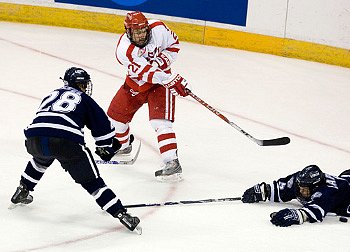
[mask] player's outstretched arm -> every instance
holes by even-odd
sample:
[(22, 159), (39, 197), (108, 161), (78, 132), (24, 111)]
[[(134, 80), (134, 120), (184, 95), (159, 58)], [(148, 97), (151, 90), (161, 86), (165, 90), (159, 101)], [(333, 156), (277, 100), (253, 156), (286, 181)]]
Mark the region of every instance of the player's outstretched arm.
[(241, 200), (242, 200), (243, 203), (255, 203), (261, 201), (266, 201), (270, 196), (271, 192), (270, 185), (265, 183), (266, 182), (262, 182), (262, 183), (254, 185), (253, 187), (247, 189), (244, 193)]

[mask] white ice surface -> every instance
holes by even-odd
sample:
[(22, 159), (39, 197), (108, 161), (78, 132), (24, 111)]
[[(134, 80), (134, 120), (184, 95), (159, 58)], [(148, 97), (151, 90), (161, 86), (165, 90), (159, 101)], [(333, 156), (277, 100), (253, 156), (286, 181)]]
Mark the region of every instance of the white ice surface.
[[(0, 109), (1, 113), (0, 150), (0, 207), (0, 251), (286, 251), (350, 251), (350, 223), (341, 223), (334, 217), (328, 217), (321, 223), (281, 228), (273, 226), (269, 221), (269, 213), (287, 207), (298, 207), (298, 203), (280, 204), (263, 203), (255, 204), (244, 204), (236, 202), (130, 209), (131, 213), (140, 217), (144, 233), (140, 236), (130, 233), (116, 220), (100, 210), (93, 198), (71, 179), (56, 162), (48, 170), (33, 192), (34, 202), (30, 205), (8, 210), (9, 203), (30, 156), (25, 152), (23, 129), (31, 121), (42, 97), (63, 84), (59, 79), (67, 68), (74, 65), (85, 68), (91, 75), (94, 84), (93, 97), (105, 109), (124, 79), (125, 71), (115, 60), (114, 51), (119, 35), (99, 32), (23, 24), (0, 22)], [(138, 161), (132, 166), (100, 166), (100, 172), (105, 181), (126, 204), (205, 199), (241, 196), (245, 189), (261, 181), (270, 181), (289, 174), (309, 164), (317, 164), (326, 172), (336, 175), (350, 166), (350, 69), (293, 59), (229, 49), (182, 43), (179, 57), (173, 69), (182, 74), (191, 85), (193, 92), (256, 138), (265, 139), (286, 136), (291, 138), (290, 145), (275, 147), (260, 147), (188, 96), (177, 100), (175, 128), (185, 180), (180, 183), (170, 184), (157, 182), (153, 176), (160, 163), (155, 134), (148, 122), (147, 105), (136, 114), (131, 126), (132, 131), (143, 144)], [(84, 130), (90, 147), (94, 151), (93, 142), (88, 130)]]

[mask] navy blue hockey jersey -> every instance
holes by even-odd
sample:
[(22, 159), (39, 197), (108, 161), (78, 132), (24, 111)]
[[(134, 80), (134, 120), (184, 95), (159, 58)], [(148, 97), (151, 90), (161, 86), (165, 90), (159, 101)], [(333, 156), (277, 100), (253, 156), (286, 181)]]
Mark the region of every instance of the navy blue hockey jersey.
[[(310, 223), (317, 222), (321, 222), (327, 213), (336, 213), (337, 215), (350, 216), (350, 177), (338, 177), (327, 174), (325, 174), (327, 183), (316, 188), (311, 197), (311, 200), (307, 202), (301, 202), (303, 205), (302, 209), (307, 213)], [(281, 178), (271, 184), (271, 192), (270, 201), (279, 202), (287, 202), (297, 198), (296, 189), (297, 191), (296, 179), (298, 172), (295, 173), (284, 178)]]
[(83, 127), (85, 126), (91, 130), (91, 133), (95, 140), (96, 145), (102, 147), (111, 146), (113, 137), (115, 136), (114, 128), (102, 108), (89, 96), (85, 93), (71, 87), (61, 87), (63, 88), (56, 89), (43, 99), (40, 105), (33, 121), (24, 131), (26, 137), (42, 136), (64, 138), (81, 144), (85, 144)]

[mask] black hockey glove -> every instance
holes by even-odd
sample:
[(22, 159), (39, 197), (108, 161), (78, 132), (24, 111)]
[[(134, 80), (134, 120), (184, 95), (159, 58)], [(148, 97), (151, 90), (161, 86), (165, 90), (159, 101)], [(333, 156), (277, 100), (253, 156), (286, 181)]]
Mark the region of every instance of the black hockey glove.
[(112, 147), (96, 147), (96, 151), (95, 152), (102, 160), (106, 161), (110, 161), (111, 159), (120, 148), (121, 146), (120, 142), (115, 138), (113, 138), (112, 143)]
[(242, 200), (243, 203), (255, 203), (261, 201), (266, 201), (270, 196), (270, 185), (265, 183), (266, 182), (262, 182), (262, 183), (254, 185), (254, 186), (246, 190), (243, 195), (241, 200)]
[(271, 219), (271, 223), (277, 226), (284, 227), (290, 226), (296, 224), (302, 224), (304, 221), (302, 210), (296, 209), (291, 209), (287, 208), (285, 209), (278, 211), (280, 212), (275, 212), (270, 214)]

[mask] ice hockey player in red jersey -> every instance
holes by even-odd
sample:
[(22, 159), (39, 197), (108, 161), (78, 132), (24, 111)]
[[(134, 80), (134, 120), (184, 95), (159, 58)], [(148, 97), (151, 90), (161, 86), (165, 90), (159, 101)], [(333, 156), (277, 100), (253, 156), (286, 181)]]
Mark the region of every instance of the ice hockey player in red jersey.
[(171, 64), (176, 60), (179, 50), (179, 41), (177, 35), (172, 31), (162, 22), (158, 20), (149, 20), (139, 11), (127, 13), (124, 24), (125, 28), (125, 32), (120, 38), (117, 44), (116, 53), (116, 60), (127, 69), (127, 75), (124, 83), (117, 92), (110, 104), (107, 114), (112, 120), (116, 129), (116, 137), (122, 145), (121, 150), (115, 155), (124, 154), (130, 152), (132, 148), (129, 125), (134, 115), (141, 107), (144, 103), (148, 103), (149, 117), (150, 123), (156, 132), (160, 154), (163, 164), (161, 169), (155, 172), (156, 179), (162, 181), (178, 181), (182, 180), (182, 168), (178, 160), (176, 135), (172, 127), (174, 121), (175, 103), (175, 95), (187, 96), (185, 88), (187, 84), (186, 80), (180, 75), (171, 72)]

